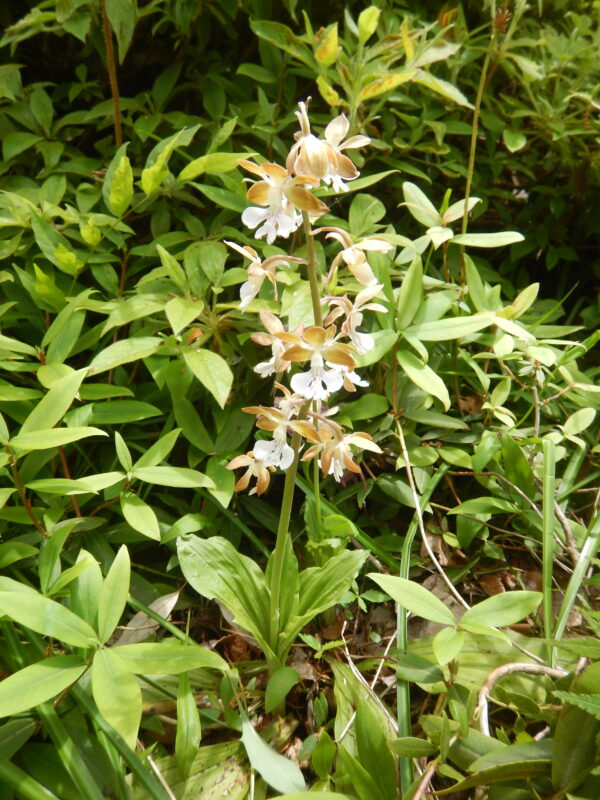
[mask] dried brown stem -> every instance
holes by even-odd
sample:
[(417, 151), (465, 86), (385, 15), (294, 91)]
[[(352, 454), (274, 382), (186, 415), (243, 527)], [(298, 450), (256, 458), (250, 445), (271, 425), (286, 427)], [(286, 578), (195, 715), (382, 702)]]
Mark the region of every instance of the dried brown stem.
[(106, 54), (107, 68), (113, 102), (114, 120), (115, 144), (117, 150), (123, 143), (120, 104), (120, 99), (115, 58), (112, 37), (112, 31), (106, 8), (105, 0), (102, 1), (102, 9), (103, 33)]

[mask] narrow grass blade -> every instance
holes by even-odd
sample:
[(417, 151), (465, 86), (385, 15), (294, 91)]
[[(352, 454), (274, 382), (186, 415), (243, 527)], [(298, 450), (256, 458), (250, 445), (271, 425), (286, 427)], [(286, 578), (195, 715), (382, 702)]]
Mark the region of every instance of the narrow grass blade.
[(13, 763), (5, 760), (0, 760), (0, 786), (9, 787), (17, 792), (18, 796), (24, 800), (61, 800), (57, 796), (26, 773)]
[[(554, 508), (555, 486), (555, 443), (545, 438), (543, 444), (543, 503), (542, 508), (543, 522), (542, 559), (543, 611), (544, 633), (546, 640), (550, 640), (552, 636), (552, 590), (554, 547), (554, 527), (555, 515)], [(551, 666), (555, 666), (555, 649), (549, 645), (549, 662)]]

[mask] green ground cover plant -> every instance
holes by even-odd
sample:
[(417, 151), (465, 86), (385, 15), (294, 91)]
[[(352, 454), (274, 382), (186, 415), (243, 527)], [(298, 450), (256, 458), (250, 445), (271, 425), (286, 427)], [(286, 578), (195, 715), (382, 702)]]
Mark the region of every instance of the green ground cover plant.
[(3, 8), (0, 75), (0, 367), (0, 788), (8, 800), (271, 798), (361, 800), (442, 796), (502, 800), (595, 798), (600, 794), (600, 655), (596, 573), (600, 532), (597, 355), (598, 118), (597, 3), (422, 4), (418, 12), (403, 2), (333, 4), (166, 0), (46, 0), (30, 8)]

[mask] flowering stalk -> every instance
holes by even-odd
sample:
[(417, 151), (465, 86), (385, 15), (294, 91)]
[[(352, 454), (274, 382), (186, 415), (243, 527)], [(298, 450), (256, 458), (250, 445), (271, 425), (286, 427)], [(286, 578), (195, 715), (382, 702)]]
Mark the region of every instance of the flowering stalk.
[[(330, 268), (330, 273), (342, 260), (362, 287), (353, 302), (348, 296), (321, 298), (312, 221), (330, 210), (310, 192), (322, 183), (340, 192), (347, 191), (346, 182), (360, 175), (351, 160), (341, 151), (369, 144), (368, 137), (356, 136), (345, 139), (350, 125), (343, 113), (329, 123), (321, 139), (311, 132), (306, 105), (300, 102), (297, 114), (300, 126), (284, 167), (274, 163), (257, 164), (244, 160), (238, 164), (256, 177), (246, 196), (252, 205), (244, 211), (241, 221), (271, 245), (277, 237), (287, 238), (302, 225), (306, 241), (306, 259), (284, 255), (271, 256), (262, 260), (253, 248), (226, 241), (228, 246), (250, 262), (240, 293), (240, 311), (245, 312), (257, 297), (265, 281), (271, 284), (277, 301), (277, 268), (291, 266), (292, 262), (305, 264), (311, 295), (314, 325), (298, 324), (294, 330), (286, 328), (277, 315), (261, 309), (260, 318), (264, 330), (251, 334), (253, 342), (271, 348), (271, 358), (256, 365), (253, 369), (264, 378), (276, 374), (276, 386), (283, 396), (276, 398), (273, 407), (253, 406), (242, 409), (257, 416), (257, 428), (272, 433), (272, 439), (258, 438), (250, 451), (231, 460), (228, 469), (246, 468), (236, 484), (235, 491), (246, 490), (253, 479), (257, 482), (249, 491), (260, 495), (268, 489), (271, 473), (280, 468), (286, 473), (275, 544), (269, 567), (270, 612), (269, 631), (269, 669), (271, 673), (285, 662), (285, 647), (280, 646), (283, 626), (281, 616), (284, 567), (291, 543), (289, 530), (299, 458), (313, 460), (315, 509), (320, 528), (319, 469), (339, 482), (347, 471), (361, 473), (360, 466), (354, 461), (353, 448), (382, 452), (366, 433), (354, 432), (348, 434), (331, 418), (338, 409), (329, 406), (330, 395), (344, 387), (349, 393), (366, 384), (355, 372), (355, 356), (375, 346), (372, 335), (359, 331), (364, 311), (386, 311), (385, 307), (372, 301), (383, 287), (376, 280), (365, 254), (370, 250), (388, 251), (392, 246), (379, 236), (356, 242), (340, 228), (322, 228), (344, 248)], [(294, 370), (287, 389), (279, 376)], [(308, 369), (299, 372), (295, 366), (308, 361)], [(330, 306), (325, 318), (322, 307), (325, 302)], [(301, 453), (305, 442), (310, 445)]]
[(309, 215), (306, 211), (302, 211), (302, 216), (307, 249), (307, 271), (309, 280), (315, 325), (323, 327), (323, 320), (321, 308), (321, 302), (316, 265), (316, 260), (314, 242)]

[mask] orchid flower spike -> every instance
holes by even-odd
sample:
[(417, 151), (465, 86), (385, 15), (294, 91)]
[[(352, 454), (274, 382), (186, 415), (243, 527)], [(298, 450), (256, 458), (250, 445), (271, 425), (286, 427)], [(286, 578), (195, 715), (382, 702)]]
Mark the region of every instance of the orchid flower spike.
[(251, 186), (247, 193), (247, 200), (258, 205), (246, 208), (242, 215), (242, 222), (251, 229), (258, 228), (255, 234), (256, 238), (266, 237), (267, 243), (272, 244), (277, 236), (287, 237), (299, 227), (302, 222), (302, 217), (298, 209), (306, 211), (313, 217), (321, 216), (329, 210), (327, 206), (311, 194), (306, 187), (315, 185), (314, 177), (301, 175), (291, 176), (286, 169), (277, 164), (268, 162), (258, 165), (246, 160), (240, 160), (238, 165), (262, 179)]
[(289, 262), (306, 263), (304, 259), (298, 257), (273, 255), (262, 261), (255, 250), (248, 246), (241, 246), (233, 242), (224, 239), (224, 243), (252, 262), (247, 268), (248, 280), (241, 285), (240, 292), (240, 310), (245, 311), (252, 301), (258, 294), (265, 279), (269, 280), (273, 286), (275, 299), (277, 300), (276, 268), (285, 265), (289, 265)]
[(300, 124), (300, 131), (295, 134), (295, 142), (287, 158), (286, 165), (290, 174), (312, 175), (317, 182), (322, 181), (333, 188), (337, 192), (346, 192), (348, 188), (344, 182), (358, 177), (360, 173), (350, 159), (341, 152), (346, 149), (362, 147), (370, 143), (370, 137), (359, 135), (351, 137), (344, 142), (343, 140), (349, 130), (349, 123), (345, 115), (341, 114), (329, 123), (325, 131), (325, 138), (321, 139), (312, 134), (308, 116), (307, 105), (303, 102), (299, 102), (299, 110), (295, 112)]

